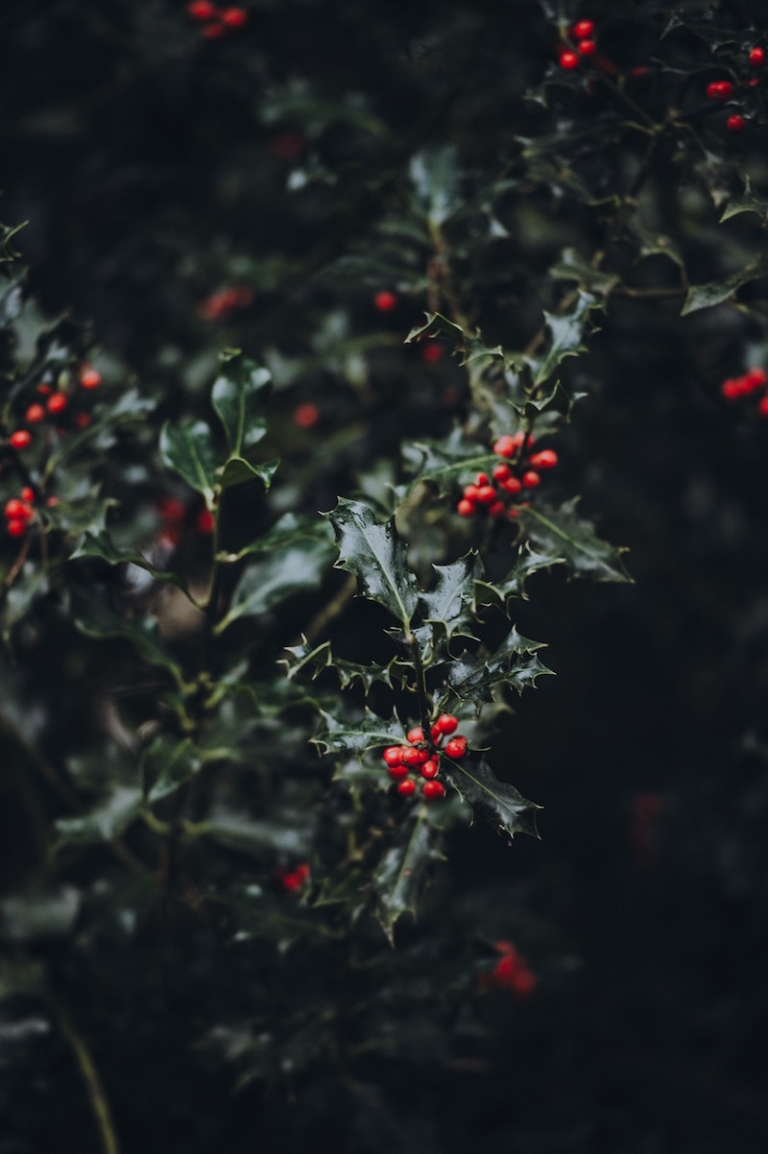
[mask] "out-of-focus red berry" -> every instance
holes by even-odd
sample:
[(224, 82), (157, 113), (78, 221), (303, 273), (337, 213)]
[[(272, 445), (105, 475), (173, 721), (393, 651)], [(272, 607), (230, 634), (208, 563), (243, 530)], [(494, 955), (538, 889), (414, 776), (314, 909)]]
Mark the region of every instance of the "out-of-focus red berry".
[(101, 374), (96, 369), (84, 367), (80, 374), (79, 379), (80, 385), (86, 389), (95, 389), (101, 386), (102, 380)]
[(429, 341), (422, 346), (421, 353), (421, 359), (428, 363), (436, 363), (442, 360), (444, 356), (444, 350), (442, 346), (433, 341)]
[(595, 30), (595, 25), (593, 21), (589, 20), (581, 20), (574, 25), (572, 29), (572, 34), (575, 40), (580, 40), (591, 37)]
[(321, 411), (318, 405), (312, 402), (305, 402), (300, 404), (294, 409), (293, 416), (294, 423), (300, 428), (309, 429), (315, 426), (321, 418)]
[(57, 414), (63, 412), (67, 407), (69, 402), (67, 396), (61, 392), (55, 392), (48, 399), (46, 407), (48, 411), (53, 414)]
[(580, 62), (579, 54), (569, 49), (561, 51), (558, 58), (560, 67), (566, 70), (572, 70), (577, 68)]
[(199, 513), (196, 519), (196, 528), (199, 533), (209, 535), (213, 533), (215, 528), (215, 519), (213, 513), (207, 509), (203, 509)]
[(377, 311), (386, 313), (392, 311), (397, 305), (397, 297), (392, 291), (384, 290), (375, 294), (374, 299), (374, 305)]
[(31, 444), (32, 438), (30, 433), (26, 430), (17, 430), (10, 435), (10, 443), (13, 448), (18, 450), (26, 448)]

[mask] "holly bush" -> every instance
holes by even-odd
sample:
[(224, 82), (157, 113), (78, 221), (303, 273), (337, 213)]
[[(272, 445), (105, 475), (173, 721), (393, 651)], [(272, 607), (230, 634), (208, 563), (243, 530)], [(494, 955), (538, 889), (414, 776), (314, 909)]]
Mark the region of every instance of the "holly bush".
[(8, 1075), (0, 1151), (254, 1148), (297, 1151), (332, 1126), (334, 1150), (496, 1151), (707, 1150), (764, 1148), (765, 1113), (750, 1017), (767, 993), (759, 963), (767, 856), (758, 830), (768, 802), (759, 708), (766, 688), (763, 533), (768, 365), (766, 36), (758, 3), (424, 3), (406, 10), (332, 0), (255, 1), (247, 6), (53, 0), (6, 18), (4, 77), (0, 499), (3, 895), (0, 907), (0, 1061)]

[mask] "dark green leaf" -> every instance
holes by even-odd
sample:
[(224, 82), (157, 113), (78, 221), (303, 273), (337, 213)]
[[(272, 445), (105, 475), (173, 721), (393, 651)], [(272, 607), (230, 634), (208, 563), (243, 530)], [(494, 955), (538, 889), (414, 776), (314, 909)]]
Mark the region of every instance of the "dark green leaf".
[(221, 358), (223, 370), (222, 375), (215, 381), (212, 392), (212, 403), (226, 431), (231, 457), (237, 458), (263, 438), (267, 430), (266, 409), (270, 393), (271, 374), (268, 370), (245, 358), (239, 353), (224, 353)]
[(287, 676), (291, 681), (301, 673), (308, 672), (314, 680), (324, 669), (333, 668), (339, 677), (342, 689), (360, 683), (368, 693), (376, 682), (391, 686), (388, 667), (373, 665), (367, 666), (336, 657), (332, 654), (330, 642), (326, 642), (314, 647), (307, 644), (286, 647), (287, 651), (292, 654), (293, 660), (287, 664)]
[(273, 551), (267, 556), (247, 568), (243, 573), (234, 591), (229, 611), (215, 629), (220, 634), (234, 621), (245, 616), (254, 616), (267, 612), (297, 593), (318, 588), (331, 561), (333, 549), (326, 541), (308, 538), (300, 539), (278, 551)]
[(133, 821), (140, 811), (143, 801), (142, 792), (138, 786), (114, 786), (108, 795), (96, 803), (92, 809), (83, 816), (59, 819), (56, 823), (56, 828), (60, 836), (58, 844), (108, 842), (117, 836)]
[(213, 507), (215, 490), (217, 486), (216, 473), (217, 466), (210, 428), (204, 421), (187, 421), (177, 424), (166, 423), (162, 430), (160, 440), (160, 452), (163, 463), (183, 477), (191, 487), (203, 495), (209, 508)]
[(281, 901), (274, 895), (267, 893), (259, 886), (254, 884), (246, 887), (237, 894), (228, 895), (215, 899), (229, 910), (235, 929), (235, 941), (246, 941), (256, 939), (268, 941), (283, 951), (295, 941), (306, 936), (329, 935), (330, 931), (318, 912), (289, 899)]
[(67, 936), (74, 926), (81, 904), (81, 893), (71, 885), (54, 890), (33, 891), (23, 895), (6, 897), (0, 904), (0, 939), (18, 943), (26, 943)]
[(190, 738), (185, 738), (180, 741), (168, 735), (164, 734), (154, 739), (144, 752), (142, 760), (142, 774), (144, 795), (151, 804), (173, 793), (197, 774), (202, 764), (195, 745)]
[(187, 579), (173, 573), (155, 569), (137, 549), (117, 547), (108, 531), (103, 530), (95, 535), (90, 532), (86, 532), (76, 552), (71, 555), (71, 560), (87, 557), (99, 557), (111, 565), (133, 564), (148, 572), (155, 580), (174, 585), (187, 592)]
[(740, 197), (732, 198), (724, 208), (720, 218), (721, 223), (739, 214), (751, 212), (761, 217), (764, 224), (768, 219), (768, 198), (753, 192), (749, 176), (745, 175), (745, 193)]
[(463, 206), (459, 194), (459, 173), (455, 146), (443, 146), (425, 149), (412, 158), (410, 166), (410, 177), (415, 189), (416, 205), (426, 218), (432, 228), (438, 228), (454, 215)]
[(474, 583), (481, 578), (483, 571), (482, 563), (477, 553), (470, 553), (453, 563), (445, 566), (433, 565), (438, 581), (429, 593), (421, 593), (418, 606), (421, 617), (425, 623), (441, 626), (449, 639), (458, 632), (471, 636), (466, 632), (473, 620), (472, 609), (474, 602)]
[(253, 465), (240, 456), (230, 456), (220, 473), (219, 486), (223, 490), (242, 483), (257, 479), (262, 481), (264, 487), (268, 490), (279, 465), (279, 458), (266, 463)]
[(576, 514), (577, 497), (557, 508), (533, 506), (520, 509), (519, 520), (523, 532), (542, 557), (550, 557), (553, 564), (563, 560), (577, 575), (587, 575), (599, 581), (629, 581), (621, 560), (623, 550), (598, 539), (590, 522), (580, 519)]
[(473, 813), (486, 818), (501, 832), (512, 838), (517, 833), (524, 833), (538, 837), (536, 826), (536, 812), (540, 807), (524, 798), (514, 787), (497, 779), (487, 762), (484, 758), (468, 758), (461, 762), (451, 762), (447, 767), (448, 759), (444, 759), (446, 776), (472, 809)]
[(407, 629), (416, 608), (419, 592), (418, 580), (408, 567), (406, 548), (398, 537), (393, 518), (385, 524), (379, 524), (372, 509), (366, 504), (340, 498), (336, 509), (328, 514), (335, 531), (339, 549), (338, 567), (355, 574), (358, 578), (362, 594), (386, 607)]
[(404, 343), (410, 343), (424, 338), (447, 337), (455, 346), (463, 347), (466, 341), (466, 336), (461, 327), (439, 313), (430, 313), (425, 313), (426, 321), (422, 324), (412, 327), (405, 339)]
[(91, 444), (102, 450), (109, 448), (114, 440), (113, 431), (119, 426), (134, 422), (139, 423), (144, 421), (148, 412), (152, 411), (156, 405), (154, 401), (139, 394), (136, 388), (124, 391), (116, 402), (104, 404), (96, 414), (90, 425), (84, 430), (67, 436), (52, 453), (46, 468), (46, 474), (50, 475), (63, 461), (75, 455), (86, 446)]
[(730, 299), (739, 288), (748, 283), (768, 276), (768, 258), (762, 257), (755, 262), (719, 280), (699, 285), (690, 286), (680, 316), (685, 315), (720, 304)]
[[(324, 753), (363, 753), (372, 748), (380, 749), (392, 745), (402, 744), (404, 740), (402, 729), (396, 719), (386, 721), (367, 710), (362, 717), (353, 721), (338, 720), (332, 715), (321, 711), (324, 724), (323, 729), (311, 741)], [(386, 772), (382, 762), (382, 773)]]
[(334, 536), (332, 529), (327, 520), (320, 517), (310, 517), (298, 516), (291, 511), (281, 517), (265, 534), (243, 548), (231, 559), (238, 559), (255, 553), (268, 552), (286, 545), (293, 544), (300, 540), (310, 539), (324, 541), (332, 547)]
[(523, 638), (514, 627), (502, 643), (485, 659), (467, 653), (454, 661), (448, 668), (448, 683), (455, 694), (462, 699), (475, 701), (478, 706), (481, 701), (490, 699), (492, 689), (499, 684), (507, 684), (521, 693), (526, 688), (533, 686), (538, 676), (553, 672), (540, 662), (536, 651), (544, 647), (542, 643)]
[(582, 289), (598, 296), (607, 297), (616, 286), (621, 283), (621, 277), (616, 273), (609, 273), (593, 267), (583, 260), (575, 249), (567, 247), (562, 253), (559, 261), (549, 269), (549, 275), (560, 279), (577, 281)]
[(533, 553), (526, 545), (519, 553), (512, 568), (503, 579), (492, 583), (480, 580), (476, 582), (476, 600), (481, 604), (490, 604), (497, 600), (504, 608), (509, 608), (509, 601), (516, 598), (526, 599), (525, 582), (532, 573), (565, 563), (564, 559)]
[(396, 840), (385, 852), (372, 876), (372, 886), (375, 897), (375, 913), (390, 942), (394, 946), (394, 928), (400, 917), (407, 913), (415, 917), (417, 901), (428, 879), (431, 868), (435, 863), (444, 859), (440, 850), (441, 830), (426, 818), (423, 809), (418, 808), (400, 825), (395, 835)]
[(123, 619), (92, 591), (75, 585), (71, 590), (70, 599), (71, 611), (75, 624), (84, 634), (99, 638), (113, 637), (126, 639), (132, 643), (144, 660), (151, 664), (166, 668), (180, 686), (184, 684), (181, 670), (172, 654), (165, 649), (158, 637), (156, 624), (151, 618), (134, 622)]
[(589, 315), (595, 310), (603, 307), (602, 303), (595, 295), (579, 290), (578, 298), (569, 311), (561, 315), (545, 313), (545, 325), (548, 335), (547, 351), (540, 357), (531, 357), (527, 358), (532, 374), (534, 386), (538, 386), (549, 378), (554, 371), (566, 357), (578, 355), (585, 347), (583, 343), (585, 335), (593, 330)]

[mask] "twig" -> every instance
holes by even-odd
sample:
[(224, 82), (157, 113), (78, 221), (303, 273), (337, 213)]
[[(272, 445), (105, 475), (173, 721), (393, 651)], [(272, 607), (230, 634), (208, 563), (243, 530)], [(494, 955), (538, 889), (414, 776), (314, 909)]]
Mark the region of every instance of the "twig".
[(103, 1085), (86, 1042), (76, 1029), (70, 1018), (61, 1008), (57, 1007), (61, 1029), (75, 1056), (81, 1074), (85, 1083), (91, 1109), (99, 1132), (103, 1154), (120, 1154), (120, 1147), (109, 1104)]

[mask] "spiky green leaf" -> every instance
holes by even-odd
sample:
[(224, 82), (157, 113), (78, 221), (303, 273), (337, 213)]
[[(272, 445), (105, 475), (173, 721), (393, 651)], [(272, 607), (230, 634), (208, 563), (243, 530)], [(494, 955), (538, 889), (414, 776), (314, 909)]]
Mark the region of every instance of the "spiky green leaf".
[(512, 785), (501, 781), (496, 777), (485, 758), (468, 755), (462, 762), (444, 760), (446, 777), (472, 809), (473, 813), (490, 821), (498, 830), (511, 838), (519, 832), (538, 837), (536, 826), (536, 812), (540, 807), (524, 798)]
[(337, 566), (357, 575), (362, 595), (383, 605), (407, 628), (416, 609), (419, 593), (417, 578), (408, 567), (406, 549), (397, 532), (393, 518), (384, 524), (378, 522), (373, 510), (364, 503), (340, 498), (336, 509), (327, 514), (335, 530), (339, 551)]
[(372, 877), (372, 887), (375, 898), (375, 914), (391, 944), (394, 945), (394, 929), (398, 920), (407, 912), (415, 917), (417, 900), (423, 891), (433, 865), (444, 858), (440, 850), (441, 829), (429, 821), (422, 809), (416, 809), (397, 829), (394, 842), (385, 851)]

